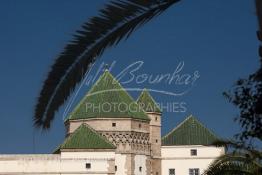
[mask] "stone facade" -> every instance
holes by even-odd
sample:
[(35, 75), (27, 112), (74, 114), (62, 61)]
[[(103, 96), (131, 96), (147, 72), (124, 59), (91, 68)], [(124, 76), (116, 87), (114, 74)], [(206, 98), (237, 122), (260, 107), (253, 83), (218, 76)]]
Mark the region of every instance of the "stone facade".
[[(145, 156), (145, 165), (144, 169), (146, 169), (144, 174), (156, 174), (161, 175), (161, 117), (161, 113), (151, 112), (147, 112), (148, 117), (150, 118), (150, 122), (125, 118), (117, 118), (119, 119), (111, 118), (97, 118), (85, 120), (73, 120), (67, 123), (69, 129), (68, 134), (72, 133), (83, 123), (87, 124), (93, 128), (97, 131), (108, 140), (113, 143), (116, 147), (116, 153), (126, 155), (126, 162), (129, 162), (126, 167), (131, 170), (127, 172), (133, 175), (135, 171), (138, 167), (133, 163), (136, 156)], [(149, 162), (148, 166), (146, 164)]]
[(151, 173), (154, 175), (159, 174), (157, 175), (161, 175), (161, 137), (161, 114), (159, 113), (151, 112), (147, 112), (147, 113), (151, 120), (150, 121), (150, 135), (151, 153), (151, 165), (152, 163)]
[[(68, 128), (67, 133), (68, 134), (73, 133), (80, 125), (84, 123), (89, 125), (90, 126), (95, 130), (99, 132), (102, 131), (114, 131), (118, 132), (125, 131), (133, 131), (145, 133), (149, 133), (149, 123), (148, 121), (134, 120), (136, 119), (126, 118), (90, 118), (92, 119), (73, 120), (69, 120), (71, 121), (66, 123), (66, 128)], [(115, 123), (115, 126), (112, 126), (113, 123)]]
[[(116, 146), (115, 153), (123, 156), (119, 156), (121, 160), (125, 157), (124, 161), (125, 169), (117, 168), (117, 174), (122, 174), (133, 175), (141, 173), (145, 175), (152, 171), (151, 166), (147, 165), (147, 161), (152, 162), (152, 148), (156, 149), (154, 145), (153, 148), (150, 140), (151, 132), (152, 130), (159, 141), (159, 147), (158, 152), (160, 152), (161, 141), (160, 134), (156, 134), (154, 128), (153, 131), (151, 126), (149, 121), (144, 121), (127, 118), (93, 118), (95, 119), (69, 121), (66, 125), (69, 129), (67, 134), (73, 133), (80, 125), (84, 123), (87, 124), (93, 128), (99, 133)], [(122, 167), (123, 161), (116, 161), (115, 167)], [(137, 162), (144, 165), (140, 166)], [(158, 117), (160, 121), (160, 117), (158, 116)]]

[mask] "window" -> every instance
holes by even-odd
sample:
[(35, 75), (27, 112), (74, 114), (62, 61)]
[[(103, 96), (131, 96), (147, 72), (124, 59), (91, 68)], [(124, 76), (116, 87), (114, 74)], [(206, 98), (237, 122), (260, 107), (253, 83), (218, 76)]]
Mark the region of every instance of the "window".
[(117, 166), (115, 166), (115, 171), (117, 171)]
[(159, 120), (157, 119), (159, 118), (155, 117), (155, 121)]
[(156, 175), (159, 175), (158, 171), (157, 173), (156, 171)]
[(139, 128), (141, 128), (141, 124), (139, 124)]
[(139, 171), (142, 172), (142, 167), (139, 167)]
[(197, 150), (195, 149), (191, 149), (190, 152), (191, 152), (191, 156), (197, 156)]
[(91, 167), (91, 163), (86, 163), (86, 169), (90, 169)]
[(116, 123), (112, 123), (112, 127), (116, 127)]
[(175, 175), (175, 169), (169, 169), (169, 175)]
[(156, 138), (156, 143), (158, 143), (158, 140)]
[(193, 168), (195, 169), (189, 169), (189, 175), (199, 175), (199, 169), (197, 168)]

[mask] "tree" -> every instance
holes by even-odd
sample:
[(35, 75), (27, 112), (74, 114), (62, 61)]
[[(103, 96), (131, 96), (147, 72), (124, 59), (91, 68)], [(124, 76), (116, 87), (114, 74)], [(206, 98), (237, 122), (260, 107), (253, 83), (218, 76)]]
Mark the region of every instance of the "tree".
[(259, 24), (259, 29), (257, 33), (258, 38), (260, 42), (259, 50), (260, 60), (260, 68), (256, 72), (252, 74), (247, 78), (238, 80), (234, 86), (232, 91), (224, 94), (227, 99), (232, 103), (239, 108), (240, 112), (239, 116), (236, 119), (244, 130), (241, 133), (237, 135), (240, 140), (244, 141), (256, 139), (259, 141), (262, 141), (262, 58), (262, 48), (261, 44), (262, 38), (262, 3), (260, 0), (256, 0), (256, 5), (257, 13)]
[(224, 146), (229, 149), (229, 152), (223, 155), (216, 160), (210, 165), (208, 169), (204, 174), (207, 175), (262, 175), (262, 153), (261, 148), (255, 146), (253, 140), (257, 144), (262, 144), (262, 58), (262, 48), (261, 44), (262, 38), (262, 4), (261, 0), (256, 0), (256, 7), (259, 24), (259, 30), (257, 33), (258, 38), (260, 42), (259, 50), (260, 60), (260, 68), (256, 72), (252, 74), (247, 78), (238, 80), (234, 86), (232, 91), (224, 94), (229, 101), (239, 108), (240, 113), (236, 120), (242, 127), (242, 132), (236, 135), (236, 140), (232, 141), (219, 141), (213, 144), (219, 146)]
[(55, 113), (66, 101), (77, 85), (81, 82), (93, 63), (100, 57), (107, 48), (117, 45), (121, 40), (126, 39), (131, 35), (134, 30), (146, 23), (166, 10), (171, 6), (180, 0), (115, 0), (112, 1), (99, 11), (101, 15), (91, 18), (90, 20), (83, 24), (82, 29), (76, 32), (74, 36), (74, 40), (69, 43), (64, 49), (64, 50), (55, 61), (43, 85), (35, 107), (34, 118), (34, 123), (36, 127), (46, 129), (50, 128), (50, 124), (54, 118)]
[(261, 175), (262, 171), (262, 152), (259, 150), (257, 150), (249, 145), (246, 145), (244, 142), (240, 141), (241, 142), (233, 141), (217, 141), (214, 145), (219, 147), (224, 146), (228, 150), (233, 150), (221, 156), (212, 163), (209, 167), (204, 173), (204, 175)]

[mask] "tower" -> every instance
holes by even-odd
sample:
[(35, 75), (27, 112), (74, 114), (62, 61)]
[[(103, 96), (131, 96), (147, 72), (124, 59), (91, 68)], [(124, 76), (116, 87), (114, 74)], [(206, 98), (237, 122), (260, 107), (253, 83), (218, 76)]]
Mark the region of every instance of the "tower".
[(150, 145), (149, 138), (150, 132), (149, 128), (150, 119), (144, 110), (138, 110), (139, 106), (137, 103), (113, 76), (108, 70), (106, 70), (72, 112), (68, 117), (66, 123), (68, 130), (68, 135), (72, 134), (77, 128), (83, 124), (85, 124), (96, 131), (115, 146), (115, 175), (150, 175), (151, 168), (148, 163), (150, 160)]
[(149, 139), (151, 146), (151, 174), (154, 175), (160, 175), (161, 173), (161, 110), (153, 98), (149, 93), (148, 90), (144, 89), (141, 94), (138, 98), (137, 102), (143, 109), (146, 113), (150, 119), (149, 127), (150, 133)]

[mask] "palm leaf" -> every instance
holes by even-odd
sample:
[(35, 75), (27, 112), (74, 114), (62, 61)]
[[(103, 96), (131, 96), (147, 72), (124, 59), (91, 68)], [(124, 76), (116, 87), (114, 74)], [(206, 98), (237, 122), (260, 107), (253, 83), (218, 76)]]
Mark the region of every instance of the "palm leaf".
[(88, 22), (84, 23), (81, 30), (77, 31), (73, 41), (68, 44), (60, 55), (55, 61), (44, 83), (35, 108), (34, 121), (35, 126), (40, 127), (45, 129), (50, 127), (50, 123), (54, 118), (55, 113), (65, 102), (69, 97), (75, 88), (81, 81), (94, 61), (103, 54), (104, 50), (119, 43), (123, 38), (127, 39), (134, 30), (147, 22), (164, 11), (179, 0), (121, 0), (119, 1), (112, 1), (101, 10), (99, 16), (91, 18)]
[(228, 163), (221, 164), (217, 164), (211, 167), (206, 171), (205, 171), (203, 175), (260, 175), (258, 174), (254, 174), (247, 165), (246, 165), (242, 163), (230, 162), (226, 162)]
[(205, 175), (260, 175), (260, 174), (262, 171), (261, 163), (259, 161), (253, 160), (248, 157), (247, 158), (245, 153), (237, 152), (239, 153), (233, 152), (235, 153), (226, 154), (221, 156), (211, 164), (207, 170), (202, 174)]

